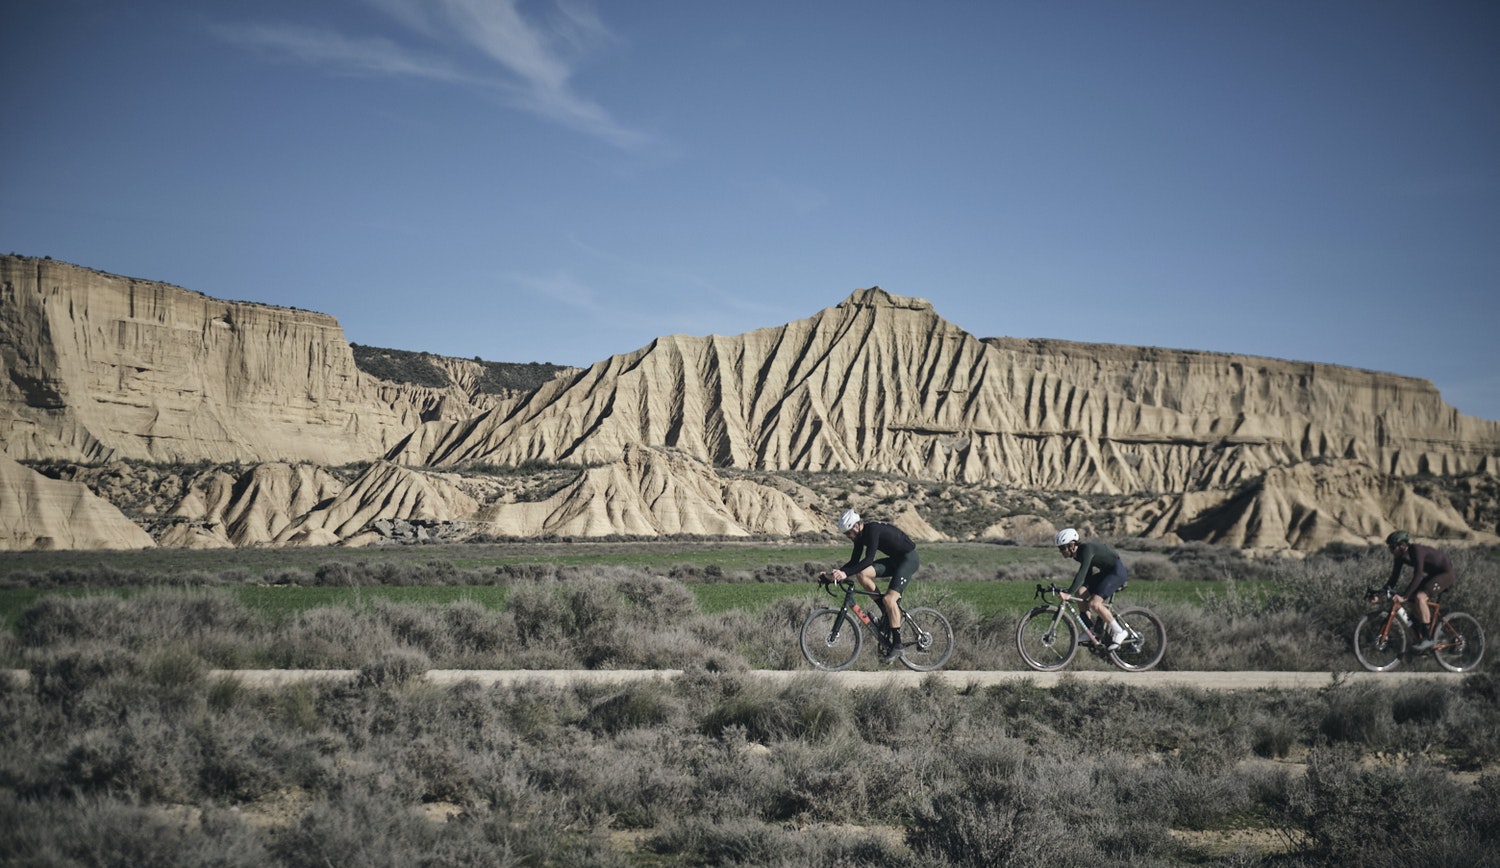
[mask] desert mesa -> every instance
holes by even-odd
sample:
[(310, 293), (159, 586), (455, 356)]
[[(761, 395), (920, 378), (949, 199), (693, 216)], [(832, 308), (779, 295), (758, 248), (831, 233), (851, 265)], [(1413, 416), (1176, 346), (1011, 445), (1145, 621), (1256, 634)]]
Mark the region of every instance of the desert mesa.
[(942, 318), (926, 300), (868, 287), (802, 320), (732, 336), (668, 336), (584, 368), (555, 368), (536, 386), (497, 388), (486, 382), (486, 362), (420, 354), (429, 378), (400, 378), (369, 364), (329, 314), (217, 299), (183, 288), (46, 259), (8, 254), (0, 262), (0, 550), (297, 545), (365, 545), (474, 538), (725, 537), (827, 536), (831, 516), (847, 505), (888, 517), (923, 539), (1043, 541), (1064, 515), (1095, 533), (1295, 552), (1376, 542), (1395, 526), (1449, 544), (1500, 542), (1500, 423), (1459, 414), (1427, 380), (1353, 368), (1210, 352), (973, 335)]

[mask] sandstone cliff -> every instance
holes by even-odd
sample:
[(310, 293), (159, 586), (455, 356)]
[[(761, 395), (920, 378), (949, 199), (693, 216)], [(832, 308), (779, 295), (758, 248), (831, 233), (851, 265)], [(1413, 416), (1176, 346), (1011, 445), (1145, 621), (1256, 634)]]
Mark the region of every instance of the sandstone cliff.
[[(979, 339), (940, 318), (926, 301), (868, 288), (804, 320), (736, 336), (670, 337), (503, 397), (481, 393), (479, 364), (439, 359), (448, 388), (419, 387), (374, 378), (359, 370), (336, 322), (323, 314), (214, 300), (178, 287), (117, 277), (57, 262), (0, 257), (0, 443), (9, 458), (82, 463), (48, 470), (54, 481), (10, 463), (0, 511), (9, 518), (0, 547), (134, 545), (142, 541), (56, 528), (69, 514), (35, 505), (63, 497), (48, 483), (74, 478), (123, 508), (167, 546), (358, 544), (391, 541), (394, 526), (507, 536), (820, 534), (843, 506), (878, 507), (923, 539), (938, 539), (922, 484), (963, 487), (979, 522), (958, 537), (1044, 540), (1057, 514), (1078, 514), (1085, 493), (1114, 496), (1101, 531), (1260, 548), (1313, 550), (1330, 542), (1370, 542), (1398, 523), (1423, 538), (1494, 540), (1500, 424), (1459, 415), (1423, 380), (1348, 368), (1215, 353), (1009, 338)], [(816, 495), (776, 475), (791, 472), (880, 474), (890, 485), (868, 479)], [(1451, 502), (1407, 478), (1468, 475)], [(117, 460), (222, 463), (180, 474)], [(534, 469), (495, 478), (465, 472), (475, 463)], [(1057, 492), (1079, 492), (1065, 510), (1045, 501)], [(348, 466), (382, 457), (351, 481)]]
[(171, 285), (116, 276), (58, 262), (11, 255), (0, 257), (0, 360), (8, 374), (0, 384), (0, 441), (11, 458), (97, 462), (123, 458), (163, 462), (292, 460), (334, 465), (369, 459), (385, 451), (425, 420), (463, 416), (481, 409), (460, 389), (422, 389), (368, 378), (357, 369), (338, 323), (327, 314), (218, 300)]
[(665, 337), (634, 353), (612, 357), (571, 378), (559, 378), (507, 412), (489, 411), (459, 422), (424, 425), (389, 455), (394, 461), (416, 465), (515, 464), (537, 460), (601, 463), (616, 460), (631, 442), (671, 447), (719, 466), (771, 470), (875, 470), (912, 477), (1120, 494), (1235, 487), (1278, 467), (1319, 459), (1348, 459), (1395, 474), (1493, 472), (1500, 453), (1500, 423), (1466, 417), (1445, 405), (1429, 383), (1393, 375), (1248, 357), (1008, 340), (981, 341), (940, 318), (926, 301), (895, 296), (877, 289), (863, 290), (811, 318), (734, 337)]

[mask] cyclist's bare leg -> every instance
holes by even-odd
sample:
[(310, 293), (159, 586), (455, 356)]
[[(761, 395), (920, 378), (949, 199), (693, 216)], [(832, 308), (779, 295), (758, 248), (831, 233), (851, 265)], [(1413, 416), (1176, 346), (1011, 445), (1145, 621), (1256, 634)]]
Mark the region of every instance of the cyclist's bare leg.
[(1114, 627), (1114, 619), (1103, 599), (1086, 588), (1081, 589), (1081, 595), (1086, 599), (1088, 611), (1094, 616), (1094, 623), (1100, 625), (1099, 635), (1108, 635), (1106, 631)]
[(1426, 634), (1430, 631), (1431, 619), (1431, 610), (1429, 606), (1429, 595), (1426, 589), (1424, 588), (1417, 592), (1414, 598), (1417, 604), (1417, 614), (1422, 625), (1423, 633)]
[[(892, 630), (898, 630), (901, 625), (901, 616), (898, 602), (901, 596), (900, 592), (888, 592), (879, 598), (882, 607), (885, 612), (887, 623)], [(877, 575), (874, 565), (866, 568), (859, 573), (855, 577), (864, 589), (871, 592), (878, 592), (875, 580)]]
[(898, 630), (901, 626), (901, 612), (899, 601), (902, 595), (900, 591), (890, 590), (881, 598), (882, 604), (886, 611), (889, 625), (890, 623), (893, 630)]

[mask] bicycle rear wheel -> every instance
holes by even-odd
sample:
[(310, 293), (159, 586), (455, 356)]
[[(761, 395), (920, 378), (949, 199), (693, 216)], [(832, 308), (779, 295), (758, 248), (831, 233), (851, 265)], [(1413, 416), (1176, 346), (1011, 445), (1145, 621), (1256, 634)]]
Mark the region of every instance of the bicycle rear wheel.
[(1453, 672), (1463, 672), (1474, 668), (1481, 660), (1484, 650), (1484, 633), (1476, 619), (1466, 613), (1451, 613), (1440, 620), (1437, 631), (1437, 644), (1433, 649), (1435, 658), (1441, 667)]
[(1354, 632), (1353, 647), (1355, 656), (1366, 669), (1377, 672), (1390, 671), (1399, 666), (1406, 652), (1408, 640), (1405, 629), (1399, 624), (1392, 624), (1388, 635), (1381, 637), (1389, 613), (1376, 612), (1364, 615), (1357, 624)]
[(1029, 667), (1041, 671), (1055, 671), (1064, 667), (1070, 662), (1077, 652), (1077, 629), (1071, 620), (1065, 616), (1059, 618), (1057, 607), (1036, 607), (1024, 616), (1018, 626), (1016, 636), (1017, 648), (1023, 660)]
[(820, 608), (812, 612), (805, 621), (800, 632), (800, 646), (805, 658), (817, 669), (828, 671), (840, 671), (851, 665), (859, 654), (862, 644), (862, 632), (853, 617), (837, 608)]
[(947, 662), (954, 650), (953, 630), (945, 616), (933, 609), (920, 607), (904, 612), (901, 633), (903, 643), (902, 664), (913, 671), (929, 671), (937, 669)]
[(1109, 652), (1110, 659), (1120, 669), (1128, 671), (1146, 671), (1157, 665), (1163, 658), (1167, 640), (1163, 623), (1153, 611), (1139, 607), (1128, 607), (1115, 612), (1116, 619), (1126, 627), (1130, 635), (1116, 650)]

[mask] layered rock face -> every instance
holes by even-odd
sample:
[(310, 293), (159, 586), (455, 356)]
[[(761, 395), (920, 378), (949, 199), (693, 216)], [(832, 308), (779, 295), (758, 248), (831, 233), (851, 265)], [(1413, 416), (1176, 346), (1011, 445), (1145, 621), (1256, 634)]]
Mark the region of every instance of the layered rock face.
[(598, 463), (617, 460), (631, 442), (671, 447), (719, 466), (768, 470), (875, 470), (919, 478), (1120, 494), (1234, 487), (1279, 467), (1320, 459), (1351, 459), (1389, 473), (1491, 473), (1500, 454), (1500, 423), (1465, 417), (1446, 405), (1426, 381), (1351, 369), (1236, 356), (1002, 339), (982, 341), (939, 318), (926, 301), (893, 296), (877, 288), (856, 292), (841, 304), (808, 319), (735, 337), (665, 337), (634, 353), (612, 357), (571, 379), (558, 379), (508, 412), (488, 412), (458, 423), (426, 425), (390, 454), (393, 461), (421, 465), (456, 465), (477, 461), (511, 464), (540, 460)]
[(0, 256), (0, 359), (8, 375), (0, 383), (0, 438), (11, 458), (98, 461), (125, 458), (163, 462), (291, 460), (336, 465), (379, 456), (424, 420), (465, 415), (478, 409), (465, 394), (390, 384), (364, 376), (357, 368), (338, 323), (330, 316), (306, 311), (216, 300), (175, 286), (120, 277), (50, 260)]
[[(1493, 481), (1500, 455), (1500, 423), (1460, 415), (1424, 380), (1347, 368), (1214, 353), (1006, 338), (979, 339), (940, 318), (926, 301), (868, 288), (806, 319), (737, 336), (670, 336), (506, 398), (479, 394), (480, 367), (461, 360), (438, 360), (453, 386), (440, 390), (382, 381), (360, 372), (335, 320), (323, 314), (215, 300), (180, 288), (14, 255), (0, 259), (0, 445), (8, 459), (90, 463), (94, 468), (48, 471), (84, 479), (134, 511), (164, 546), (369, 544), (389, 540), (396, 526), (505, 536), (782, 535), (827, 532), (830, 518), (845, 506), (885, 506), (877, 492), (842, 491), (836, 504), (789, 484), (761, 484), (723, 471), (875, 471), (897, 479), (954, 482), (980, 492), (1075, 492), (1120, 495), (1099, 531), (1261, 548), (1314, 550), (1330, 542), (1370, 543), (1397, 524), (1430, 539), (1496, 540), (1473, 503), (1494, 485), (1471, 486), (1467, 519), (1451, 503), (1422, 495), (1405, 477), (1429, 473)], [(9, 460), (0, 492), (0, 548), (149, 546), (120, 511), (75, 483), (47, 478)], [(474, 462), (515, 467), (585, 465), (571, 480), (538, 474), (539, 484), (461, 472)], [(96, 465), (117, 459), (220, 464), (156, 480), (159, 492), (143, 498), (151, 465), (115, 474)], [(1045, 517), (1014, 515), (979, 534), (1046, 541), (1053, 529)], [(924, 540), (943, 536), (908, 505), (894, 520)], [(374, 462), (347, 485), (333, 471), (354, 462)]]

